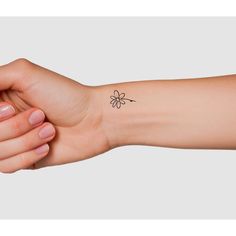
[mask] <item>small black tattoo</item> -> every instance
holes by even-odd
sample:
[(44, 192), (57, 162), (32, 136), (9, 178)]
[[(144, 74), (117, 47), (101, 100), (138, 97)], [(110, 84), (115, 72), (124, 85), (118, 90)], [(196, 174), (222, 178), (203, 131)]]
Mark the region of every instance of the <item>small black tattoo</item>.
[(115, 108), (115, 107), (119, 109), (120, 109), (121, 105), (124, 105), (125, 104), (125, 100), (129, 101), (130, 102), (136, 102), (135, 100), (131, 99), (125, 98), (125, 93), (119, 93), (118, 90), (114, 90), (114, 95), (110, 96), (111, 100), (110, 104), (112, 104), (112, 107)]

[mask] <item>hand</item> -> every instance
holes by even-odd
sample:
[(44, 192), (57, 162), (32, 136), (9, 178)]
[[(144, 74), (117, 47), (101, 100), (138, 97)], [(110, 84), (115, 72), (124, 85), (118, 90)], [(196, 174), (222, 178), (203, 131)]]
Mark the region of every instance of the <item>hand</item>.
[(16, 110), (13, 105), (5, 102), (0, 102), (0, 151), (0, 171), (6, 173), (11, 173), (16, 171), (20, 169), (26, 168), (32, 165), (43, 158), (48, 154), (49, 148), (48, 142), (54, 138), (55, 134), (55, 130), (51, 124), (43, 122), (45, 117), (44, 113), (40, 109), (32, 108), (26, 111), (20, 113), (16, 115)]
[(19, 59), (6, 65), (0, 66), (0, 88), (2, 101), (12, 103), (16, 109), (16, 113), (23, 113), (34, 107), (41, 109), (46, 114), (46, 120), (54, 125), (57, 134), (55, 138), (50, 144), (50, 149), (47, 157), (37, 162), (32, 168), (40, 168), (46, 166), (62, 164), (82, 160), (96, 155), (110, 149), (109, 143), (101, 124), (102, 116), (101, 111), (98, 106), (93, 95), (93, 88), (88, 86), (83, 85), (75, 81), (53, 72), (32, 63), (25, 59)]

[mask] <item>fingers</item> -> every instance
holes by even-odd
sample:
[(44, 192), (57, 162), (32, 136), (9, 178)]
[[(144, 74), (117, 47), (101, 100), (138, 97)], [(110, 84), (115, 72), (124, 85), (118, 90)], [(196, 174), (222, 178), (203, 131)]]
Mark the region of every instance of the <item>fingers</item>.
[[(26, 133), (36, 127), (42, 124), (45, 118), (44, 112), (40, 110), (35, 108), (33, 108), (23, 112), (22, 112), (8, 119), (3, 122), (0, 122), (0, 142), (4, 141), (5, 140), (14, 138), (22, 135)], [(6, 112), (9, 109), (5, 109)], [(1, 110), (1, 105), (0, 107), (0, 112)]]
[(40, 126), (35, 128), (27, 133), (19, 137), (14, 138), (6, 141), (0, 142), (0, 151), (1, 149), (0, 156), (0, 160), (22, 153), (35, 148), (50, 141), (54, 138), (55, 134), (55, 129), (52, 124), (46, 122), (41, 125)]
[(49, 146), (48, 144), (44, 144), (37, 148), (36, 149), (25, 152), (11, 157), (7, 159), (3, 160), (0, 161), (0, 172), (5, 173), (12, 173), (16, 171), (21, 169), (25, 169), (30, 166), (34, 166), (32, 165), (37, 162), (43, 158), (48, 154), (49, 150)]
[[(15, 115), (16, 113), (16, 111), (14, 107), (12, 107), (14, 106), (6, 102), (1, 102), (0, 105), (0, 121), (2, 121), (11, 117)], [(1, 131), (1, 127), (0, 129)]]

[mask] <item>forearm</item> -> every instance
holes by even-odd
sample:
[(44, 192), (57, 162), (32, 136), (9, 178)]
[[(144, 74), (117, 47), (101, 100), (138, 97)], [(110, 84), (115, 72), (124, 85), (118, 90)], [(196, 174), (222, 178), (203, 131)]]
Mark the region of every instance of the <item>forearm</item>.
[[(97, 97), (99, 100), (103, 116), (103, 126), (109, 141), (112, 146), (119, 146), (133, 144), (150, 145), (167, 147), (188, 148), (236, 148), (236, 75), (196, 79), (172, 80), (165, 80), (134, 82), (115, 84), (100, 86), (96, 88)], [(110, 103), (114, 90), (118, 90), (121, 93), (125, 92), (125, 97), (136, 101), (135, 102), (127, 100), (120, 108), (114, 107)]]

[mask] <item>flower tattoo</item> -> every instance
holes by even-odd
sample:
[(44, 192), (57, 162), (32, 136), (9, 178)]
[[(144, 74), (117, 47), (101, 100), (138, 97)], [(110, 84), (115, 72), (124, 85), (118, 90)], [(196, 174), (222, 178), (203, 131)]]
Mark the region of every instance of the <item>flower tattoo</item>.
[(131, 99), (125, 98), (125, 93), (119, 93), (118, 90), (114, 90), (114, 95), (110, 96), (111, 100), (110, 104), (112, 104), (112, 107), (115, 108), (120, 109), (121, 105), (123, 105), (127, 102), (124, 101), (126, 100), (130, 102), (136, 102), (135, 100)]

